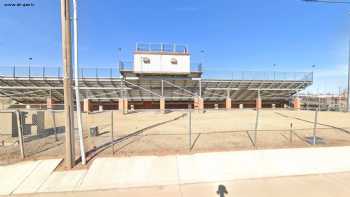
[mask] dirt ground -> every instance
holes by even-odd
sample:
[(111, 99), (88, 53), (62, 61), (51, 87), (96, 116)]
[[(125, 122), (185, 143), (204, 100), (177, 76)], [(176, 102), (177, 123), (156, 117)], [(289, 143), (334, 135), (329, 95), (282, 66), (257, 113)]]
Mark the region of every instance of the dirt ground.
[[(189, 117), (187, 111), (175, 111), (163, 114), (157, 111), (149, 111), (137, 112), (123, 115), (116, 111), (110, 111), (95, 113), (83, 114), (84, 136), (85, 148), (88, 153), (88, 159), (92, 160), (99, 156), (157, 155), (178, 154), (189, 154), (199, 152), (278, 148), (305, 147), (312, 146), (315, 111), (296, 111), (277, 109), (265, 109), (260, 111), (257, 130), (255, 134), (257, 111), (247, 109), (243, 110), (218, 111), (212, 110), (203, 113), (194, 111), (191, 114), (191, 136), (189, 130)], [(317, 146), (339, 146), (350, 145), (350, 114), (341, 112), (319, 112), (316, 132), (317, 140)], [(59, 157), (64, 157), (64, 133), (59, 131), (55, 137), (51, 127), (49, 135), (36, 137), (30, 136), (25, 137), (24, 149), (27, 159), (33, 159)], [(21, 159), (18, 144), (12, 138), (12, 145), (0, 146), (0, 164), (15, 162)], [(55, 115), (55, 124), (46, 121), (45, 125), (49, 128), (53, 125), (60, 128), (63, 124), (63, 112)], [(89, 135), (88, 128), (97, 126), (99, 135), (94, 138)], [(78, 137), (76, 134), (76, 155), (79, 155), (79, 144)], [(113, 136), (111, 131), (113, 126)]]

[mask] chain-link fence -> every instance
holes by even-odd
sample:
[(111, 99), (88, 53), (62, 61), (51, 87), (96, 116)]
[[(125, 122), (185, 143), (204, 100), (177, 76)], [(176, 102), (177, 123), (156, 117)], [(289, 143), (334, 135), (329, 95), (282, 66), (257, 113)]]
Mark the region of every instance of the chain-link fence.
[[(116, 110), (112, 111), (103, 110), (94, 112), (82, 113), (83, 139), (87, 160), (90, 161), (99, 156), (159, 155), (204, 152), (241, 150), (275, 148), (311, 147), (316, 146), (341, 146), (350, 144), (350, 113), (328, 111), (310, 110), (272, 109), (262, 109), (258, 111), (254, 109), (210, 110), (200, 111), (193, 109), (169, 110), (164, 114), (157, 110), (149, 110), (135, 111), (123, 114)], [(25, 159), (48, 158), (64, 158), (65, 148), (64, 110), (36, 110), (18, 109), (16, 110), (1, 110), (0, 115), (0, 120), (2, 124), (0, 131), (0, 163), (7, 163)], [(78, 161), (80, 156), (79, 137), (75, 120), (75, 154)]]
[(2, 163), (11, 162), (26, 158), (34, 158), (42, 156), (49, 157), (57, 157), (62, 155), (62, 149), (57, 148), (64, 143), (64, 128), (63, 119), (64, 115), (63, 111), (43, 110), (16, 110), (4, 110), (0, 112), (0, 119), (2, 126), (0, 130), (0, 140), (2, 140), (4, 145), (0, 150), (0, 156)]
[(127, 156), (130, 155), (160, 155), (195, 152), (242, 150), (251, 149), (304, 147), (315, 146), (340, 146), (350, 144), (350, 137), (348, 129), (350, 126), (346, 119), (350, 117), (347, 113), (337, 112), (315, 111), (297, 111), (285, 109), (265, 109), (258, 111), (250, 109), (240, 110), (208, 110), (203, 113), (193, 109), (189, 110), (177, 110), (166, 114), (162, 114), (157, 111), (145, 111), (124, 115), (115, 112), (113, 124), (114, 126), (113, 139), (113, 143), (109, 143), (112, 134), (98, 137), (99, 138), (98, 144), (108, 144), (98, 153), (105, 156), (110, 154)]

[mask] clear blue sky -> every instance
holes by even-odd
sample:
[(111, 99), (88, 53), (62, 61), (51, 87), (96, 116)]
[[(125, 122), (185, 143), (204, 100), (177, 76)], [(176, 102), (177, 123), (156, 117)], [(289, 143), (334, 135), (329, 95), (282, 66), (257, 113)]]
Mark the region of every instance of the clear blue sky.
[[(225, 72), (239, 70), (273, 70), (273, 64), (277, 64), (276, 71), (311, 71), (311, 65), (316, 64), (316, 77), (315, 84), (310, 90), (323, 92), (327, 91), (338, 92), (339, 87), (346, 87), (346, 68), (348, 56), (348, 43), (350, 32), (350, 5), (336, 5), (309, 3), (305, 3), (298, 0), (203, 0), (199, 1), (187, 0), (88, 0), (79, 0), (79, 33), (80, 65), (89, 66), (111, 66), (116, 65), (118, 48), (122, 48), (122, 58), (131, 61), (136, 42), (155, 42), (184, 43), (189, 45), (192, 56), (192, 62), (200, 60), (200, 50), (205, 50), (205, 67), (207, 71)], [(54, 66), (61, 65), (60, 8), (60, 0), (0, 0), (0, 65), (28, 65), (28, 57), (33, 57), (32, 64)], [(34, 7), (4, 7), (3, 3), (26, 2), (35, 3)]]

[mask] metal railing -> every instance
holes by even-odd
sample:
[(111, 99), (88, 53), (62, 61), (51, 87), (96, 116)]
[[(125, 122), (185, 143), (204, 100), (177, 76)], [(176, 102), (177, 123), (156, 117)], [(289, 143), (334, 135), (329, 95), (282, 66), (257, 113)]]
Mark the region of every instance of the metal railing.
[[(2, 66), (0, 69), (0, 77), (24, 78), (61, 78), (63, 77), (63, 68), (55, 66), (56, 67), (48, 66)], [(79, 72), (79, 77), (82, 78), (116, 78), (120, 76), (119, 70), (116, 65), (115, 67), (80, 67)]]
[(285, 72), (263, 71), (229, 71), (216, 70), (218, 71), (213, 70), (207, 71), (204, 69), (203, 73), (203, 78), (216, 79), (238, 80), (256, 80), (277, 81), (313, 81), (313, 72)]
[(160, 43), (136, 43), (136, 52), (157, 52), (176, 53), (182, 53), (186, 54), (188, 53), (188, 49), (187, 45), (178, 44)]
[(116, 78), (120, 76), (120, 74), (117, 67), (98, 67), (93, 68), (87, 67), (82, 67), (84, 68), (80, 68), (80, 78)]
[[(208, 79), (235, 80), (272, 80), (305, 81), (313, 81), (313, 72), (275, 72), (253, 71), (234, 71), (212, 70), (205, 72), (206, 70), (202, 68), (202, 64), (198, 63), (191, 63), (190, 72), (202, 72), (204, 73), (202, 77)], [(63, 71), (62, 67), (40, 66), (2, 66), (0, 69), (0, 77), (17, 78), (59, 78), (63, 77)], [(116, 66), (112, 67), (80, 67), (79, 73), (79, 77), (83, 79), (86, 78), (120, 78), (120, 71), (133, 71), (133, 63), (130, 61), (124, 61), (119, 63), (119, 68)]]

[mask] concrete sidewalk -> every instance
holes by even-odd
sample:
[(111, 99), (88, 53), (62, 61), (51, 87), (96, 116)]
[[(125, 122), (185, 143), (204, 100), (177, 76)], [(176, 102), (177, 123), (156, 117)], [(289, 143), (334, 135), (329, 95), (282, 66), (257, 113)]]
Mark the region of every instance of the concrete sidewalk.
[(350, 154), (350, 147), (331, 147), (327, 148), (308, 148), (245, 151), (210, 153), (204, 153), (189, 155), (179, 155), (158, 157), (154, 156), (131, 157), (115, 158), (97, 158), (93, 163), (88, 170), (64, 171), (53, 172), (60, 160), (47, 160), (32, 162), (25, 162), (14, 165), (0, 167), (0, 195), (35, 193), (67, 192), (92, 190), (155, 187), (167, 188), (172, 187), (179, 189), (178, 185), (188, 185), (202, 183), (203, 186), (207, 183), (220, 183), (248, 179), (315, 174), (342, 172), (350, 171), (350, 160), (345, 157)]
[[(302, 176), (267, 178), (257, 179), (239, 180), (224, 182), (219, 182), (195, 184), (173, 185), (153, 187), (144, 187), (121, 189), (95, 190), (85, 191), (50, 193), (37, 193), (25, 195), (29, 197), (94, 197), (98, 196), (109, 197), (114, 197), (118, 196), (127, 197), (143, 196), (162, 197), (214, 197), (219, 196), (217, 193), (219, 185), (223, 185), (228, 193), (223, 196), (228, 197), (309, 197), (315, 196), (320, 197), (348, 197), (350, 194), (350, 173), (337, 173), (335, 174), (312, 175)], [(18, 195), (18, 197), (22, 197), (23, 195)]]
[(40, 187), (47, 179), (52, 173), (54, 169), (58, 166), (62, 159), (50, 159), (52, 160), (28, 161), (19, 163), (12, 165), (4, 166), (0, 166), (0, 195), (9, 195), (15, 193), (32, 193), (37, 192)]

